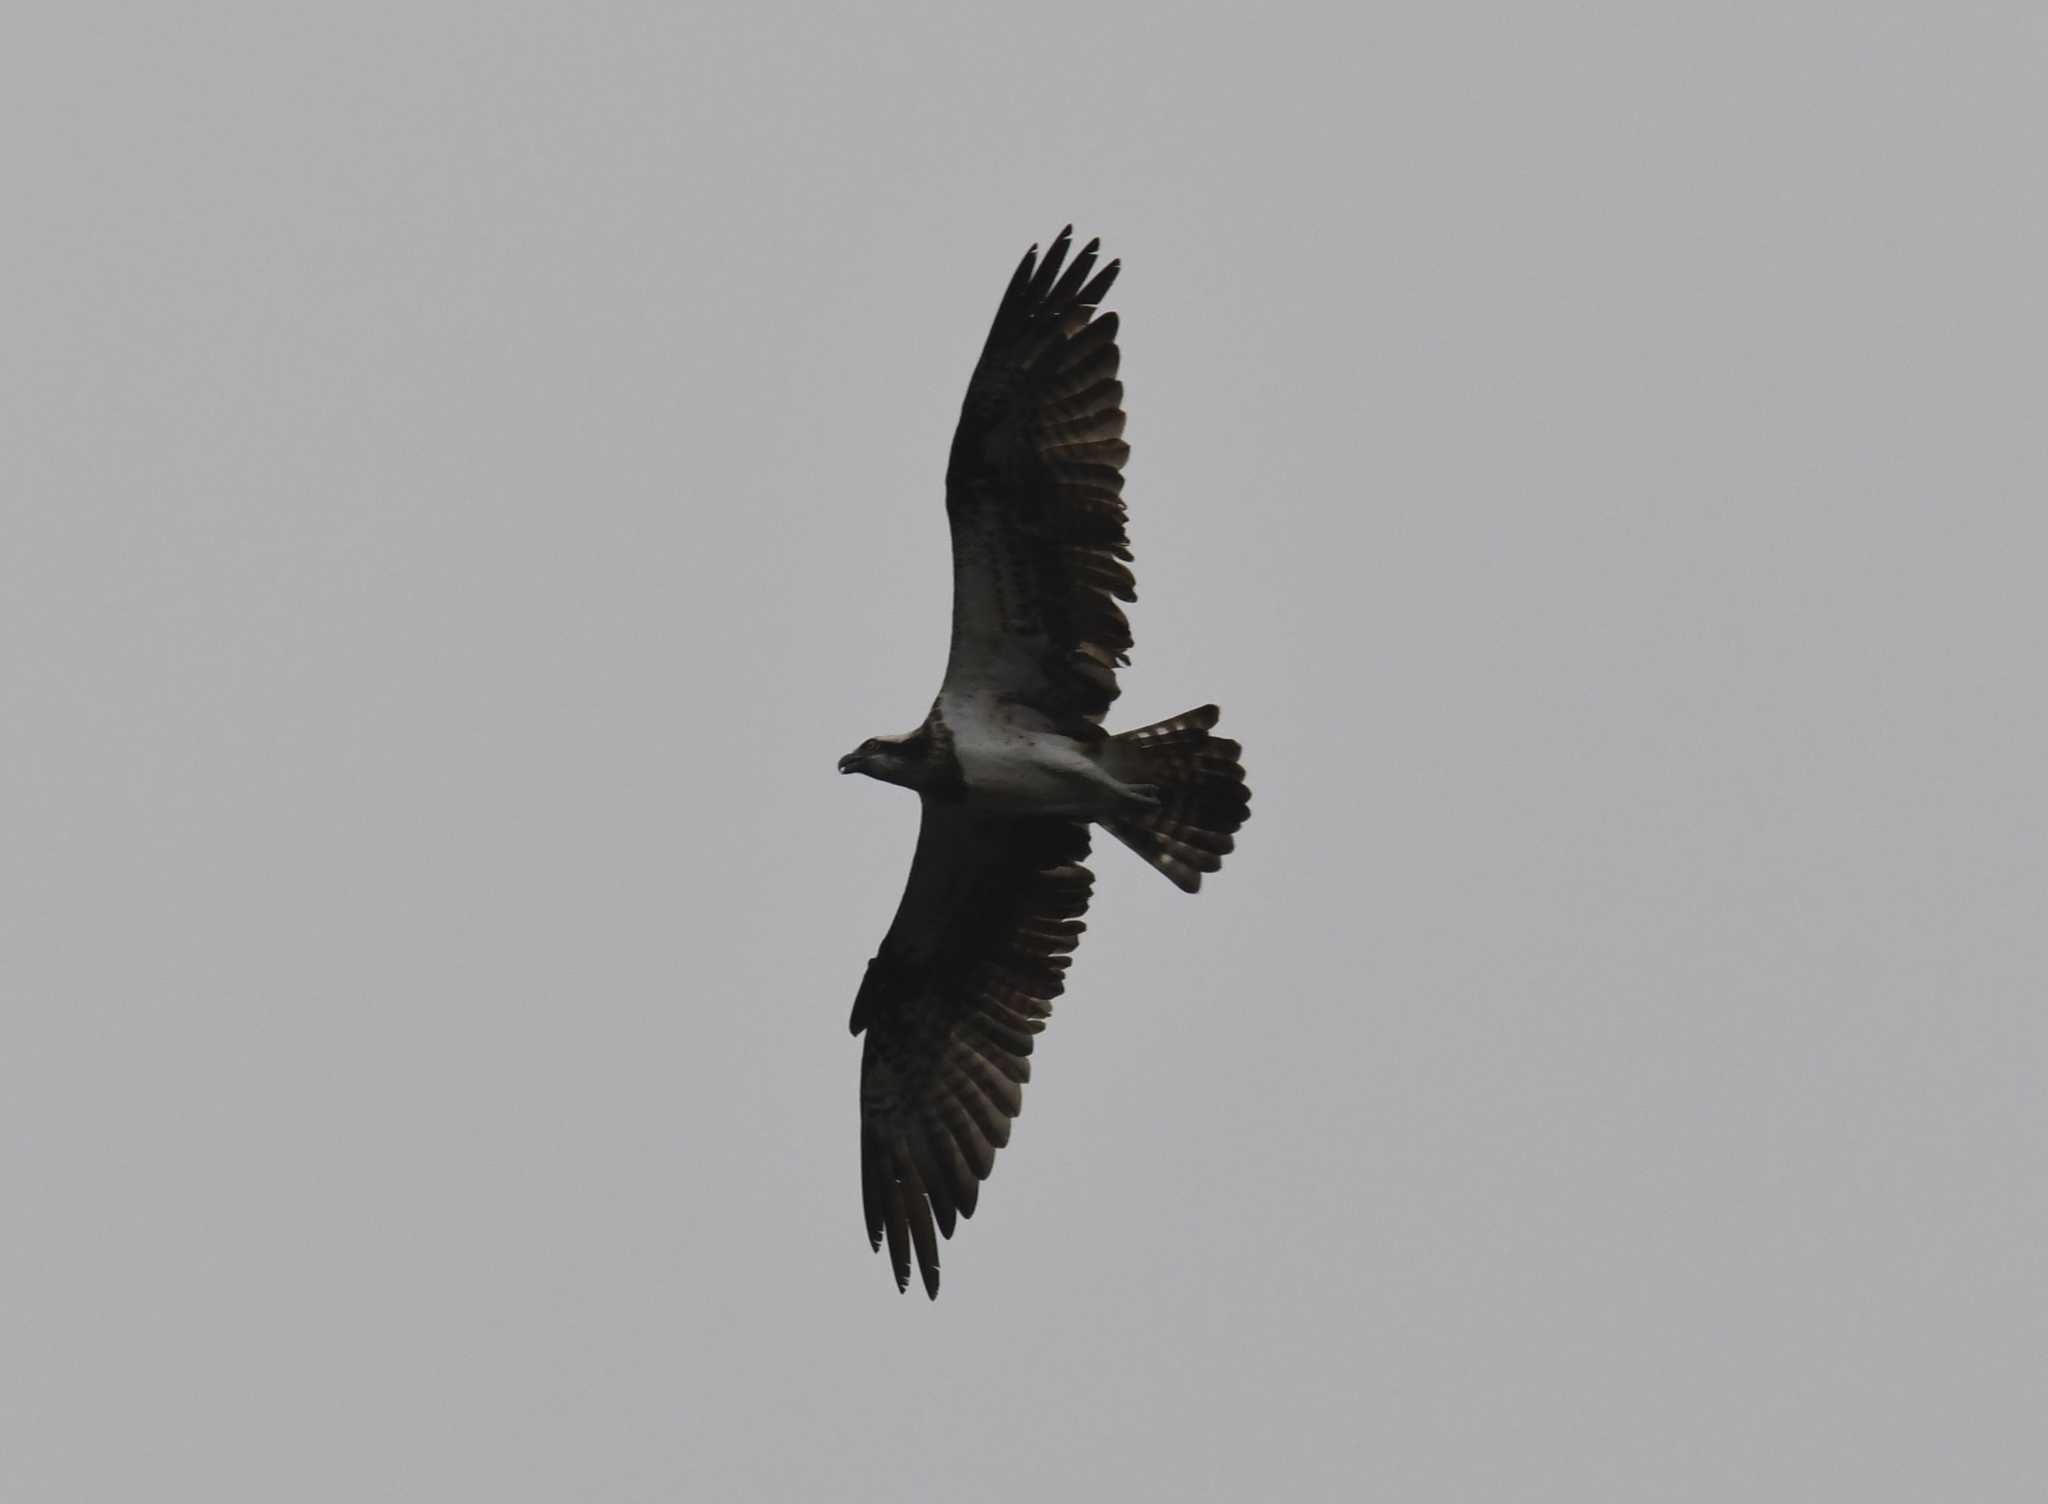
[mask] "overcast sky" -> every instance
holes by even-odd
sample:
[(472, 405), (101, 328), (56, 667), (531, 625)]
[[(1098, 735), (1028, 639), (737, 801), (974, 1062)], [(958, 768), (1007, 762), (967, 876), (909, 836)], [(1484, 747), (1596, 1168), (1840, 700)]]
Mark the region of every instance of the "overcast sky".
[[(2043, 710), (2048, 24), (2028, 5), (1336, 7), (272, 4), (12, 7), (0, 36), (7, 258), (0, 321), (0, 1495), (11, 1501), (895, 1499), (2025, 1500), (2047, 1472), (2048, 711)], [(1238, 854), (1192, 899), (1104, 840), (1090, 928), (981, 1210), (946, 1249), (942, 1299), (899, 1298), (859, 1212), (852, 993), (897, 901), (917, 823), (910, 795), (833, 771), (860, 738), (917, 722), (942, 670), (949, 586), (940, 481), (958, 398), (1010, 267), (1069, 220), (1121, 258), (1138, 642), (1116, 725), (1220, 701), (1256, 794)]]

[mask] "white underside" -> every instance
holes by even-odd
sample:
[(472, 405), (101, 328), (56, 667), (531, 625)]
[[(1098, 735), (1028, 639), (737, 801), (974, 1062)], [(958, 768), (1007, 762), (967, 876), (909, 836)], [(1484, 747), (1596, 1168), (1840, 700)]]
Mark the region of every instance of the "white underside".
[(1095, 820), (1128, 813), (1145, 799), (1110, 776), (1098, 763), (1089, 744), (1031, 725), (1032, 713), (1010, 711), (992, 692), (944, 694), (940, 705), (967, 788), (967, 807), (1009, 814), (1043, 814)]

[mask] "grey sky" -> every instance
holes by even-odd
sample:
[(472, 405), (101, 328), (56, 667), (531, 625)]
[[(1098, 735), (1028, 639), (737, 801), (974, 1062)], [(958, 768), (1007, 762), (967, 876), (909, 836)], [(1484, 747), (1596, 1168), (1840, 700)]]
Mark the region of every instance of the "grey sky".
[[(1155, 8), (356, 6), (14, 7), (0, 43), (9, 251), (0, 326), (0, 1494), (10, 1501), (721, 1498), (1618, 1500), (2037, 1498), (2048, 1455), (2043, 1101), (2048, 720), (2043, 704), (2048, 32), (2034, 6)], [(1256, 793), (1241, 851), (1197, 899), (1102, 840), (1093, 921), (983, 1208), (948, 1247), (942, 1300), (899, 1299), (860, 1226), (850, 1001), (907, 869), (915, 800), (832, 770), (861, 736), (915, 723), (942, 668), (948, 583), (939, 481), (958, 396), (1010, 265), (1068, 220), (1121, 258), (1139, 635), (1118, 724), (1220, 700)]]

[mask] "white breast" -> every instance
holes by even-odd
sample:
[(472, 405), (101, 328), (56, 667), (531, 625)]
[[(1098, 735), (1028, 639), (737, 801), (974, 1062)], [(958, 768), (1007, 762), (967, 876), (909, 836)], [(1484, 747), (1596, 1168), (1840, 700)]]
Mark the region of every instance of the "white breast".
[(1006, 712), (991, 692), (944, 695), (940, 704), (967, 787), (968, 806), (1009, 813), (1059, 814), (1079, 818), (1097, 818), (1128, 806), (1128, 795), (1098, 765), (1087, 747), (1073, 739), (1026, 724)]

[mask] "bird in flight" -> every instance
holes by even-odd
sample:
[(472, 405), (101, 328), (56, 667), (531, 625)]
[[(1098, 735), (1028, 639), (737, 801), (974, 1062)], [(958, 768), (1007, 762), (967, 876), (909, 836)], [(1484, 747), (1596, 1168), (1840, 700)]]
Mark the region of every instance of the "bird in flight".
[(865, 1037), (860, 1086), (863, 1204), (871, 1247), (887, 1246), (899, 1290), (907, 1290), (913, 1252), (927, 1293), (936, 1299), (941, 1271), (936, 1239), (968, 1216), (1020, 1109), (1033, 1043), (1060, 992), (1091, 893), (1090, 826), (1099, 824), (1188, 893), (1220, 867), (1250, 809), (1238, 743), (1212, 734), (1219, 713), (1214, 704), (1114, 736), (1101, 728), (1133, 639), (1119, 602), (1135, 601), (1121, 472), (1127, 456), (1115, 313), (1096, 312), (1120, 270), (1114, 259), (1096, 273), (1097, 240), (1071, 258), (1071, 226), (1040, 257), (1034, 245), (1011, 276), (966, 393), (945, 476), (954, 578), (950, 655), (938, 696), (921, 725), (907, 734), (868, 738), (838, 768), (917, 790), (923, 811), (915, 855), (897, 912), (857, 991), (849, 1027)]

